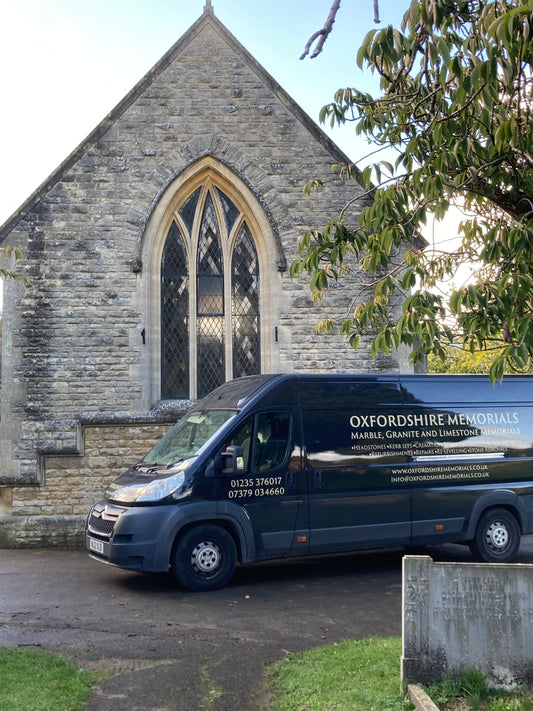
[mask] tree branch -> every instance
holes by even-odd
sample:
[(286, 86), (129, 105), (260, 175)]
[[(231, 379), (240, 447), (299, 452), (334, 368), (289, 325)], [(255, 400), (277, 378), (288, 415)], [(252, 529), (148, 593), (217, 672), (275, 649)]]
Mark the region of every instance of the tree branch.
[[(299, 57), (302, 61), (309, 53), (314, 42), (318, 39), (316, 46), (310, 57), (312, 59), (316, 57), (321, 53), (326, 40), (331, 31), (338, 11), (340, 7), (341, 0), (334, 0), (327, 19), (322, 29), (317, 31), (311, 36), (306, 45), (303, 54)], [(374, 22), (379, 25), (380, 22), (379, 9), (379, 0), (373, 0), (374, 18)]]
[(340, 7), (341, 0), (334, 0), (324, 27), (313, 34), (308, 41), (305, 47), (304, 52), (300, 57), (302, 61), (309, 53), (312, 45), (318, 38), (318, 41), (315, 48), (310, 56), (311, 59), (315, 58), (322, 51), (325, 41), (332, 30), (336, 15)]

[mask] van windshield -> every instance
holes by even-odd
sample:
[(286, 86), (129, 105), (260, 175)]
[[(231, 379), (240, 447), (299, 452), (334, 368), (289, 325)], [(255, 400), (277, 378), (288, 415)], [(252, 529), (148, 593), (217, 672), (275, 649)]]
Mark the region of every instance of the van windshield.
[(194, 411), (187, 414), (176, 423), (156, 444), (145, 456), (137, 466), (148, 465), (152, 466), (172, 464), (196, 455), (199, 451), (218, 431), (222, 426), (236, 415), (238, 411), (230, 410), (207, 410), (205, 411)]

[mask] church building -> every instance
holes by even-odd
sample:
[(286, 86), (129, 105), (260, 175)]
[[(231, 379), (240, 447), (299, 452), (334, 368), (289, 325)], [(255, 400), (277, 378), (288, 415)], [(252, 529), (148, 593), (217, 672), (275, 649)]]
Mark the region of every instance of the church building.
[[(317, 176), (330, 176), (330, 165), (349, 160), (215, 16), (209, 0), (200, 18), (0, 229), (1, 245), (20, 248), (23, 256), (15, 265), (22, 278), (4, 283), (0, 443), (0, 546), (78, 545), (88, 507), (101, 496), (108, 483), (140, 458), (177, 417), (198, 399), (228, 379), (264, 372), (408, 372), (407, 352), (371, 360), (369, 339), (355, 351), (338, 335), (316, 335), (315, 323), (326, 316), (345, 319), (365, 293), (365, 281), (356, 270), (320, 302), (312, 303), (307, 281), (290, 279), (289, 266), (297, 256), (297, 239), (308, 229), (320, 229), (363, 189), (355, 182), (329, 181), (323, 191), (304, 198), (303, 185)], [(362, 204), (355, 201), (351, 221)]]

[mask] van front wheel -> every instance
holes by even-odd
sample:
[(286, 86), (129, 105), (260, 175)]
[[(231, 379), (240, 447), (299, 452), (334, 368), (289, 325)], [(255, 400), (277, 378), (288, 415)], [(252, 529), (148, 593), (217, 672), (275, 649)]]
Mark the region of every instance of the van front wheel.
[(509, 562), (513, 560), (520, 548), (520, 528), (515, 516), (507, 510), (502, 508), (494, 508), (485, 512), (478, 522), (474, 539), (470, 543), (471, 552), (476, 560), (487, 562)]
[(236, 547), (232, 536), (223, 528), (213, 525), (201, 525), (187, 531), (177, 542), (172, 558), (172, 571), (175, 579), (183, 586), (194, 591), (206, 591), (219, 589), (228, 583), (234, 572), (236, 561)]

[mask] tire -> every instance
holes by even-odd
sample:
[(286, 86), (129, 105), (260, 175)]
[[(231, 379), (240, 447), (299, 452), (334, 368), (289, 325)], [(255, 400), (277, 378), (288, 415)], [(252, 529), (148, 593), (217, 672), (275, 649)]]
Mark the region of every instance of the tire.
[(514, 515), (506, 509), (500, 508), (494, 508), (486, 511), (481, 517), (477, 526), (474, 539), (469, 543), (473, 557), (478, 561), (489, 562), (499, 562), (503, 563), (512, 561), (518, 552), (520, 545), (520, 527)]
[(236, 564), (236, 547), (232, 536), (224, 529), (218, 526), (205, 524), (186, 531), (181, 538), (177, 541), (172, 558), (172, 572), (174, 577), (180, 585), (193, 591), (208, 591), (222, 588), (228, 583), (234, 572)]

